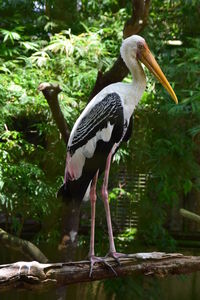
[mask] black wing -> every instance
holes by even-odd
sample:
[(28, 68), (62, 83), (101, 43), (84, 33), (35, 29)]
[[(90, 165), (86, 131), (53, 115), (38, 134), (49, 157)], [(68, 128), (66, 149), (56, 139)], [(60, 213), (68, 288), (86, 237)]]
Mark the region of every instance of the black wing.
[(133, 129), (133, 115), (132, 115), (129, 121), (129, 124), (126, 130), (126, 132), (122, 140), (124, 142), (128, 142), (128, 141), (131, 137)]
[(95, 136), (97, 132), (107, 127), (108, 121), (112, 125), (114, 124), (115, 130), (113, 130), (112, 138), (115, 142), (119, 142), (123, 134), (123, 122), (124, 124), (123, 108), (120, 96), (116, 93), (110, 93), (92, 108), (86, 116), (81, 119), (75, 132), (71, 142), (68, 146), (68, 150), (71, 155), (80, 147), (86, 144), (91, 138)]

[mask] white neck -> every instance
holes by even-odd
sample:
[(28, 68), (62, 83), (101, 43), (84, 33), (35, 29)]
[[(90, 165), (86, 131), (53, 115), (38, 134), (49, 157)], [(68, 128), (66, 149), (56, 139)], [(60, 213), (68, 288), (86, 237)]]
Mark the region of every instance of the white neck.
[[(143, 69), (139, 61), (136, 59), (128, 55), (124, 60), (132, 75), (132, 79), (133, 79), (132, 83), (134, 87), (135, 92), (141, 97), (146, 87), (146, 77)], [(140, 100), (139, 98), (138, 101)]]
[(140, 100), (144, 91), (146, 87), (146, 77), (143, 69), (141, 65), (136, 58), (134, 58), (128, 53), (123, 51), (122, 53), (121, 51), (122, 57), (123, 59), (130, 71), (132, 75), (132, 79), (133, 79), (131, 84), (128, 84), (122, 83), (122, 86), (120, 86), (120, 93), (121, 93), (124, 100), (124, 111), (125, 117), (128, 121), (136, 106)]

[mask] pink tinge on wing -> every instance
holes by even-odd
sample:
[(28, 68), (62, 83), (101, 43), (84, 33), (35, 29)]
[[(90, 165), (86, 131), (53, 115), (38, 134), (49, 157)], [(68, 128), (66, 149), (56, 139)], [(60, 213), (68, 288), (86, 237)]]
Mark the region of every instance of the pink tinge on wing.
[(64, 182), (68, 182), (66, 181), (70, 180), (72, 181), (75, 180), (77, 176), (76, 175), (76, 165), (73, 165), (73, 161), (71, 156), (70, 153), (67, 153), (66, 161), (66, 165), (65, 172)]

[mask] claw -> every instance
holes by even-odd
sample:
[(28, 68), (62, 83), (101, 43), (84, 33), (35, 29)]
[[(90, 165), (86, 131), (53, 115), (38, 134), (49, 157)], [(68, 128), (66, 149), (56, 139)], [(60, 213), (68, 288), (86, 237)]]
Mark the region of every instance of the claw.
[(112, 266), (107, 262), (104, 260), (104, 264), (109, 268), (107, 269), (111, 269), (112, 272), (117, 276), (119, 275), (117, 273)]
[(117, 257), (114, 258), (119, 266), (121, 265), (120, 259)]
[(104, 264), (109, 270), (110, 268), (112, 272), (117, 276), (118, 276), (116, 272), (112, 266), (105, 260), (105, 258), (93, 256), (90, 256), (90, 268), (89, 277), (92, 277), (93, 267), (95, 263), (100, 262)]
[(127, 257), (128, 257), (128, 254), (121, 253), (115, 252), (110, 252), (104, 257), (110, 257), (114, 258), (118, 265), (120, 266), (121, 265), (120, 258)]

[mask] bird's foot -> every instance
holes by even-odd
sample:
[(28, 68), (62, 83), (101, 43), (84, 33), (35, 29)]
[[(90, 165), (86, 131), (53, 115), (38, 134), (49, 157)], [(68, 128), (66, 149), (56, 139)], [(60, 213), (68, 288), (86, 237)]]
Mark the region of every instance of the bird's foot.
[(121, 253), (113, 251), (110, 251), (105, 257), (105, 258), (110, 257), (114, 258), (116, 261), (118, 265), (122, 264), (120, 262), (120, 258), (128, 257), (128, 254)]
[(92, 277), (93, 269), (93, 267), (95, 263), (99, 263), (99, 262), (104, 264), (107, 268), (112, 270), (112, 271), (117, 277), (117, 273), (116, 272), (110, 264), (106, 261), (106, 256), (105, 258), (103, 257), (99, 257), (92, 255), (90, 257), (89, 255), (90, 265), (90, 270), (89, 277)]

